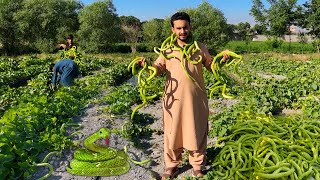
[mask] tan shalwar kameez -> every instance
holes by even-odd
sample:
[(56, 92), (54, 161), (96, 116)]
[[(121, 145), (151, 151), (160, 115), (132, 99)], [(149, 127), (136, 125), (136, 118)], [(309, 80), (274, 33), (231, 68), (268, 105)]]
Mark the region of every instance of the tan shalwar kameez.
[(178, 51), (167, 51), (167, 55), (174, 54), (176, 58), (166, 59), (160, 55), (156, 61), (155, 64), (159, 73), (166, 72), (166, 77), (165, 88), (162, 100), (163, 100), (163, 114), (164, 136), (164, 158), (166, 167), (175, 167), (179, 165), (182, 159), (181, 154), (184, 148), (190, 152), (189, 161), (195, 170), (200, 170), (205, 163), (205, 157), (207, 141), (208, 125), (208, 118), (209, 112), (207, 95), (204, 83), (203, 72), (203, 65), (209, 70), (211, 71), (210, 66), (212, 58), (204, 44), (198, 43), (201, 50), (192, 55), (191, 59), (196, 60), (200, 54), (202, 57), (202, 63), (194, 65), (187, 61), (185, 65), (189, 74), (194, 78), (195, 82), (192, 81), (185, 73), (181, 64), (182, 54)]

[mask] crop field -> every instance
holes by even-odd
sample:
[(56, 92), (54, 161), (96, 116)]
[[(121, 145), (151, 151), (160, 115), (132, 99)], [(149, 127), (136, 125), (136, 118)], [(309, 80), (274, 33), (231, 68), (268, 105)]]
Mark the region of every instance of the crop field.
[[(208, 147), (208, 161), (212, 166), (204, 179), (307, 179), (311, 177), (320, 179), (319, 159), (318, 151), (320, 143), (320, 57), (316, 54), (299, 55), (283, 54), (257, 53), (259, 54), (244, 54), (236, 72), (232, 68), (226, 67), (222, 69), (228, 78), (227, 93), (232, 95), (235, 99), (224, 99), (219, 90), (213, 92), (212, 99), (221, 99), (210, 104), (211, 108), (221, 108), (219, 112), (211, 112), (209, 119), (210, 123), (209, 138), (219, 137), (214, 146)], [(128, 70), (128, 66), (135, 56), (146, 56), (155, 58), (154, 54), (145, 53), (135, 55), (121, 54), (83, 55), (78, 63), (82, 77), (75, 80), (75, 85), (69, 88), (61, 87), (54, 91), (49, 87), (50, 79), (49, 64), (58, 60), (56, 55), (5, 57), (0, 57), (0, 150), (0, 179), (21, 179), (26, 178), (33, 174), (40, 165), (51, 167), (45, 160), (38, 158), (41, 152), (59, 152), (78, 146), (72, 139), (73, 134), (81, 128), (73, 122), (73, 117), (80, 116), (88, 105), (96, 103), (103, 103), (107, 104), (103, 110), (104, 114), (120, 115), (128, 119), (128, 123), (124, 129), (118, 129), (117, 133), (126, 138), (143, 136), (153, 131), (139, 123), (144, 117), (137, 111), (136, 119), (129, 121), (132, 111), (131, 107), (141, 103), (138, 87), (127, 82), (134, 76)], [(159, 100), (163, 91), (165, 76), (155, 77), (152, 83), (152, 88), (146, 93), (159, 95), (153, 100)], [(209, 87), (215, 83), (212, 73), (204, 71), (205, 83), (209, 93)], [(233, 102), (230, 106), (223, 105), (223, 101)], [(107, 89), (107, 94), (100, 96)]]

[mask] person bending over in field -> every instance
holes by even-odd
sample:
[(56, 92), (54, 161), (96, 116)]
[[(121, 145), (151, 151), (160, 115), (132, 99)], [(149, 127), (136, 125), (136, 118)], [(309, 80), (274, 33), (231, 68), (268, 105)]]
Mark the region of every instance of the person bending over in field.
[(52, 85), (53, 89), (57, 89), (56, 88), (59, 83), (64, 86), (70, 86), (73, 84), (74, 78), (76, 78), (80, 76), (79, 70), (77, 65), (73, 60), (69, 59), (64, 59), (55, 64), (51, 64), (50, 67), (52, 73), (53, 71), (52, 81)]

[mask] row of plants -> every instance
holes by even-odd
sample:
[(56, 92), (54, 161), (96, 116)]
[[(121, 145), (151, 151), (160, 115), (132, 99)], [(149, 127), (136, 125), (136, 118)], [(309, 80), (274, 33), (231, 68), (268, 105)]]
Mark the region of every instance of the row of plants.
[[(0, 86), (5, 86), (10, 85), (8, 86), (14, 87), (18, 86), (24, 82), (39, 74), (48, 70), (49, 68), (49, 64), (54, 61), (54, 57), (42, 58), (40, 59), (34, 56), (21, 56), (16, 58), (6, 57), (0, 57)], [(45, 69), (43, 68), (46, 67)]]
[[(223, 71), (229, 75), (230, 88), (228, 92), (236, 96), (237, 103), (230, 107), (225, 107), (221, 113), (210, 115), (210, 120), (212, 124), (209, 134), (210, 137), (232, 135), (233, 129), (239, 120), (252, 120), (257, 121), (262, 118), (276, 116), (286, 109), (301, 110), (301, 119), (306, 121), (319, 118), (319, 80), (318, 76), (319, 68), (319, 59), (312, 59), (309, 61), (285, 60), (280, 59), (267, 55), (246, 55), (243, 62), (240, 63), (237, 74), (230, 69), (226, 68)], [(111, 88), (109, 93), (98, 101), (107, 105), (101, 110), (114, 116), (122, 116), (128, 120), (132, 110), (130, 107), (140, 104), (141, 102), (138, 96), (138, 88), (134, 85), (126, 83), (119, 86)], [(132, 120), (125, 124), (120, 134), (129, 138), (137, 138), (148, 135), (154, 131), (147, 125), (151, 123), (152, 118), (138, 113)], [(160, 77), (155, 79), (154, 93), (159, 93), (160, 98), (163, 87), (164, 77)], [(206, 86), (209, 89), (213, 82), (213, 77), (211, 73), (205, 71), (204, 77)], [(208, 153), (209, 161), (214, 162), (215, 157), (221, 152), (214, 151), (209, 148)], [(230, 173), (234, 173), (237, 171), (226, 173), (234, 164), (232, 166), (226, 167), (220, 175), (229, 178)], [(217, 177), (216, 168), (205, 178)], [(213, 97), (217, 99), (221, 98), (221, 92), (215, 92)], [(269, 172), (257, 171), (260, 178)], [(304, 168), (303, 173), (316, 174), (316, 172), (309, 173), (309, 169)], [(294, 179), (295, 175), (287, 167), (287, 170)], [(312, 150), (307, 152), (312, 158)], [(250, 170), (248, 177), (252, 175)], [(230, 159), (231, 162), (236, 159)], [(277, 162), (272, 163), (277, 164)]]
[[(246, 55), (243, 62), (239, 65), (238, 72), (235, 76), (232, 71), (226, 69), (225, 73), (235, 77), (230, 86), (230, 93), (235, 94), (238, 102), (231, 106), (223, 108), (223, 112), (210, 115), (210, 119), (212, 125), (208, 135), (211, 137), (219, 136), (218, 140), (215, 146), (208, 149), (208, 159), (212, 164), (212, 169), (204, 179), (275, 179), (279, 178), (288, 179), (302, 179), (313, 178), (318, 179), (320, 175), (317, 167), (320, 160), (317, 153), (319, 140), (318, 131), (320, 127), (319, 120), (319, 99), (320, 91), (319, 87), (320, 81), (318, 77), (320, 59), (311, 59), (307, 61), (291, 60), (285, 60), (266, 55), (258, 54), (260, 55)], [(294, 114), (288, 115), (282, 112), (287, 109), (292, 110)], [(214, 98), (218, 98), (221, 96), (218, 92)]]
[[(315, 127), (309, 131), (315, 135), (319, 133), (316, 129), (320, 128), (319, 124), (315, 122), (319, 119), (319, 95), (320, 91), (319, 86), (320, 82), (318, 73), (319, 71), (319, 59), (311, 59), (307, 61), (291, 60), (285, 60), (273, 57), (266, 54), (260, 54), (258, 55), (245, 55), (244, 61), (240, 63), (237, 74), (230, 68), (224, 68), (224, 73), (229, 75), (230, 88), (228, 92), (235, 95), (237, 103), (230, 107), (225, 107), (221, 113), (210, 115), (210, 120), (212, 124), (209, 134), (210, 137), (219, 136), (219, 141), (229, 146), (218, 148), (222, 144), (217, 144), (213, 151), (211, 146), (208, 150), (208, 161), (212, 162), (214, 166), (212, 170), (207, 174), (206, 179), (232, 178), (236, 176), (239, 178), (251, 179), (276, 178), (276, 177), (289, 178), (319, 176), (318, 169), (312, 166), (319, 161), (314, 149), (318, 146), (318, 139), (313, 138), (313, 136), (305, 136), (299, 135), (300, 126), (309, 126), (310, 122)], [(137, 87), (129, 84), (124, 84), (115, 88), (107, 95), (100, 100), (107, 104), (104, 112), (113, 114), (114, 116), (121, 115), (128, 119), (132, 111), (130, 107), (141, 103), (139, 100)], [(133, 120), (126, 124), (121, 134), (129, 138), (149, 135), (154, 131), (147, 126), (150, 122), (150, 118), (139, 114)], [(282, 123), (281, 128), (288, 128), (285, 124), (291, 122), (293, 137), (302, 138), (308, 137), (310, 138), (302, 142), (289, 142), (284, 137), (280, 137), (281, 134), (289, 134), (289, 131), (284, 131), (276, 132), (277, 128), (269, 130), (271, 121), (275, 121), (276, 124)], [(304, 148), (305, 157), (302, 161), (300, 156), (289, 159), (283, 158), (288, 155), (295, 156), (293, 147)], [(279, 116), (285, 108), (302, 113), (297, 115), (293, 118), (284, 116)], [(213, 82), (213, 75), (205, 70), (204, 74), (206, 87), (209, 89)], [(243, 142), (239, 144), (234, 143), (243, 136), (250, 136), (254, 137), (248, 145)], [(155, 82), (159, 88), (154, 90), (161, 94), (164, 78), (156, 78), (160, 82)], [(248, 121), (253, 126), (242, 130), (234, 130), (244, 127), (241, 122), (245, 123)], [(270, 149), (273, 141), (276, 141), (282, 149)], [(257, 149), (256, 146), (260, 146), (266, 149), (263, 154), (256, 154)], [(262, 123), (266, 130), (254, 129), (256, 123)], [(258, 143), (260, 135), (269, 142), (262, 145)], [(217, 99), (221, 98), (221, 92), (215, 92), (213, 98)], [(284, 156), (276, 156), (271, 153), (280, 151), (284, 153)], [(282, 147), (286, 143), (291, 143), (290, 146)], [(265, 171), (264, 167), (267, 167), (273, 170)], [(241, 132), (240, 134), (234, 135), (234, 131)], [(275, 134), (278, 141), (272, 139)], [(238, 151), (239, 147), (247, 150)], [(219, 159), (227, 159), (221, 163)], [(236, 137), (236, 139), (228, 138), (223, 137)], [(254, 156), (256, 159), (247, 159)], [(235, 157), (229, 156), (225, 156), (233, 154)], [(267, 122), (260, 122), (263, 120)]]
[(313, 44), (309, 43), (290, 42), (286, 42), (279, 40), (269, 40), (265, 41), (232, 41), (228, 42), (225, 48), (229, 49), (233, 49), (235, 52), (242, 53), (246, 52), (247, 53), (260, 53), (269, 52), (288, 53), (299, 53), (297, 54), (306, 53), (313, 53), (317, 51), (316, 47)]
[[(232, 126), (240, 112), (247, 112), (260, 114), (277, 115), (285, 109), (302, 110), (304, 114), (308, 113), (311, 118), (318, 118), (317, 111), (319, 111), (318, 106), (316, 105), (320, 90), (319, 87), (320, 81), (318, 77), (319, 67), (319, 59), (313, 59), (309, 61), (283, 60), (271, 57), (267, 55), (247, 55), (242, 63), (239, 64), (238, 71), (238, 75), (234, 75), (231, 70), (225, 72), (237, 77), (230, 86), (230, 93), (235, 94), (239, 103), (237, 103), (230, 108), (226, 108), (222, 113), (212, 115), (210, 118), (213, 123), (213, 127), (210, 131), (209, 135), (212, 136), (220, 135), (221, 136), (227, 132)], [(219, 94), (215, 94), (215, 98), (220, 98)]]
[[(48, 81), (50, 84), (50, 74), (46, 65), (39, 65), (42, 69), (46, 69), (47, 71), (39, 74), (28, 81), (27, 85), (16, 88), (4, 87), (0, 89), (4, 93), (1, 97), (1, 102), (6, 103), (2, 112), (0, 122), (1, 126), (0, 141), (1, 152), (0, 153), (0, 179), (19, 179), (30, 176), (34, 172), (36, 168), (35, 164), (41, 161), (38, 156), (44, 152), (61, 151), (74, 145), (69, 134), (65, 133), (69, 123), (73, 123), (73, 117), (81, 115), (81, 113), (91, 100), (101, 92), (102, 88), (116, 84), (119, 84), (127, 79), (128, 73), (125, 68), (120, 69), (127, 66), (120, 63), (116, 63), (112, 60), (108, 59), (99, 59), (90, 57), (83, 61), (80, 66), (85, 67), (90, 71), (83, 72), (88, 75), (75, 81), (75, 85), (69, 88), (60, 87), (55, 92), (48, 85)], [(99, 69), (108, 69), (97, 73), (89, 72)], [(95, 63), (100, 61), (100, 64)]]
[[(0, 154), (0, 177), (12, 179), (29, 176), (36, 168), (32, 164), (39, 161), (38, 154), (45, 151), (60, 151), (73, 145), (65, 130), (63, 124), (72, 123), (72, 117), (78, 115), (94, 97), (100, 93), (102, 88), (108, 87), (108, 94), (94, 101), (106, 105), (100, 110), (113, 116), (122, 116), (128, 120), (132, 111), (131, 107), (142, 103), (133, 77), (127, 69), (129, 61), (115, 61), (108, 59), (83, 56), (79, 65), (84, 77), (76, 81), (74, 86), (70, 88), (60, 88), (54, 92), (49, 88), (48, 83), (50, 76), (47, 65), (51, 60), (47, 60), (45, 65), (39, 65), (45, 71), (28, 81), (28, 85), (15, 88), (4, 86), (0, 89), (2, 94), (0, 101), (2, 109), (0, 122), (2, 126), (0, 136), (0, 146), (2, 150)], [(271, 116), (277, 115), (285, 109), (301, 110), (303, 117), (307, 119), (319, 117), (319, 68), (319, 59), (312, 59), (308, 61), (301, 61), (283, 60), (260, 54), (261, 55), (246, 55), (238, 68), (238, 73), (234, 73), (231, 69), (225, 68), (224, 72), (230, 75), (229, 93), (235, 95), (238, 103), (230, 107), (225, 107), (221, 113), (209, 115), (212, 126), (209, 132), (209, 137), (229, 135), (242, 114), (259, 114)], [(129, 138), (137, 138), (150, 135), (154, 131), (148, 126), (152, 121), (152, 117), (143, 114), (137, 113), (131, 121), (126, 122), (119, 133), (123, 136)], [(159, 94), (155, 100), (160, 99), (165, 77), (162, 76), (154, 79), (152, 83), (153, 87), (151, 94)], [(204, 71), (205, 83), (208, 88), (213, 84), (213, 77), (211, 73)], [(217, 92), (212, 95), (214, 99), (221, 98), (221, 93)], [(217, 152), (208, 151), (210, 157)], [(13, 166), (14, 162), (19, 166)]]
[[(303, 114), (311, 118), (319, 118), (319, 112), (318, 98), (319, 94), (319, 59), (312, 59), (309, 61), (285, 60), (275, 58), (267, 54), (260, 54), (256, 55), (245, 55), (243, 63), (241, 62), (236, 73), (230, 68), (224, 68), (225, 73), (229, 75), (230, 88), (229, 92), (237, 97), (237, 103), (231, 107), (227, 107), (223, 109), (222, 113), (209, 115), (213, 125), (210, 131), (209, 136), (213, 137), (218, 135), (221, 136), (228, 132), (241, 112), (246, 112), (270, 115), (277, 115), (286, 109), (301, 110)], [(114, 114), (128, 114), (132, 112), (130, 108), (133, 104), (137, 104), (141, 103), (138, 97), (138, 92), (137, 87), (130, 85), (122, 85), (124, 86), (115, 87), (113, 91), (102, 99), (107, 105), (103, 111)], [(161, 94), (163, 87), (164, 77), (160, 78), (156, 78), (154, 92), (150, 94), (158, 93)], [(204, 71), (205, 83), (208, 90), (213, 83), (214, 76), (209, 71)], [(213, 94), (213, 99), (221, 98), (221, 92), (217, 92)]]

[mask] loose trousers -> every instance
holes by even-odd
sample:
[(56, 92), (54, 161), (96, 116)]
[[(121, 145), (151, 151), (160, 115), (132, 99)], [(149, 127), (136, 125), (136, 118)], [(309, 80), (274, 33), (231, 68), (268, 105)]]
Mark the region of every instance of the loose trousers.
[[(192, 166), (194, 170), (201, 170), (204, 165), (205, 165), (206, 161), (206, 156), (207, 140), (207, 136), (205, 136), (202, 141), (198, 150), (188, 150), (189, 152), (189, 162)], [(172, 167), (176, 167), (182, 163), (182, 153), (184, 149), (185, 148), (181, 148), (174, 150), (168, 148), (168, 138), (165, 133), (164, 136), (164, 157), (165, 165), (167, 168)]]

